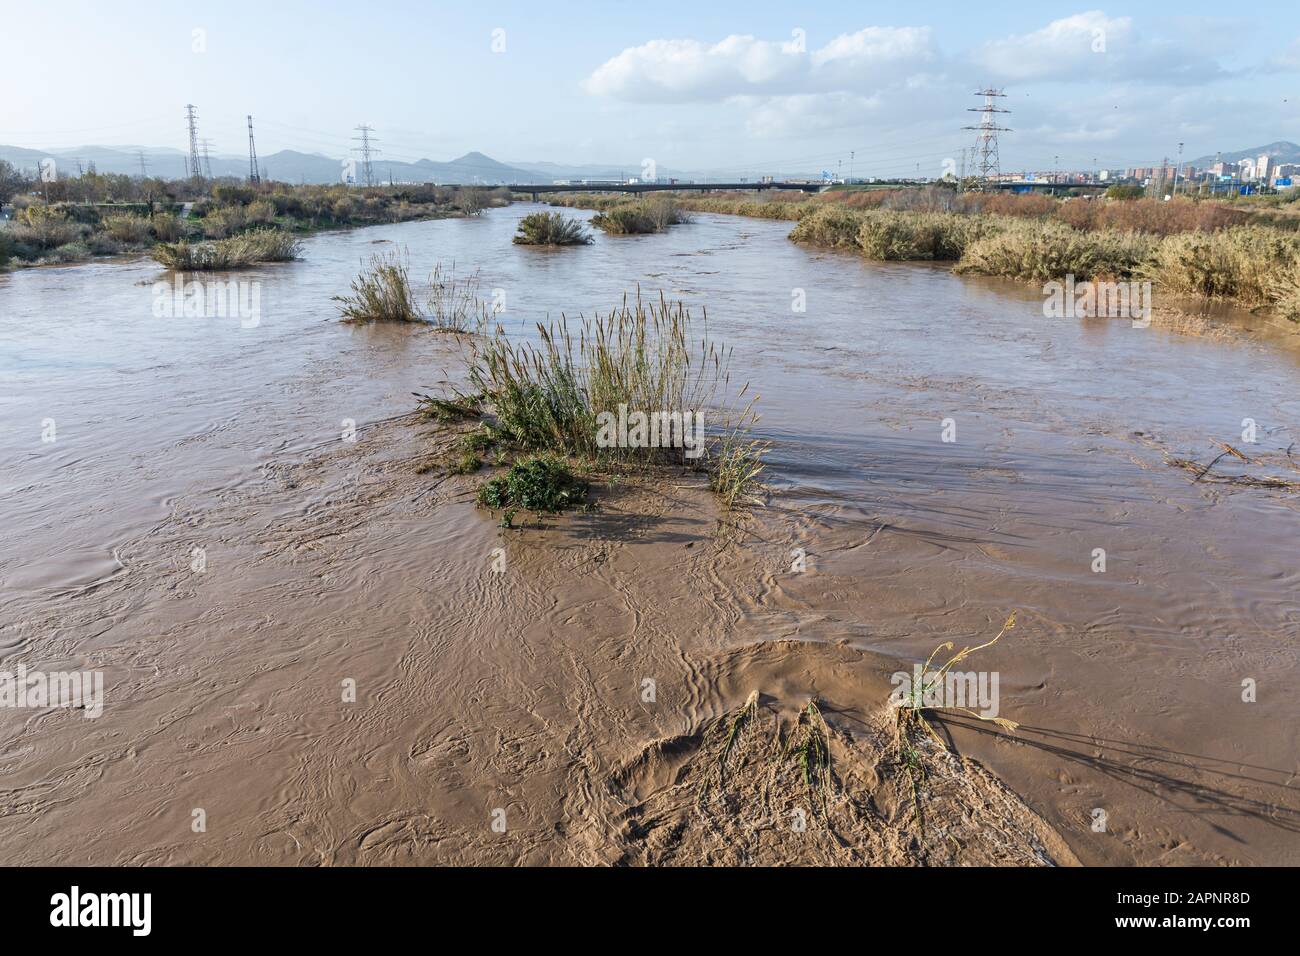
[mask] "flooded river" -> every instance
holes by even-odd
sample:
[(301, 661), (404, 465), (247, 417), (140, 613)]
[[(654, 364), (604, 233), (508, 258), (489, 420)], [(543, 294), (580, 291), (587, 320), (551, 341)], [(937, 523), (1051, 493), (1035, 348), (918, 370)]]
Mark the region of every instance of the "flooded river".
[[(1088, 863), (1300, 863), (1296, 676), (1300, 671), (1300, 497), (1282, 491), (1198, 481), (1166, 458), (1213, 459), (1221, 442), (1279, 459), (1300, 436), (1300, 351), (1281, 336), (1200, 337), (1114, 320), (1045, 319), (1037, 289), (958, 276), (929, 264), (877, 264), (788, 242), (790, 224), (708, 215), (665, 233), (549, 252), (510, 244), (525, 203), (470, 219), (412, 223), (312, 236), (299, 262), (240, 272), (258, 287), (258, 320), (158, 316), (153, 283), (169, 279), (152, 261), (110, 262), (0, 274), (0, 649), (4, 666), (105, 672), (105, 713), (91, 722), (71, 710), (0, 710), (0, 861), (7, 863), (609, 862), (610, 774), (653, 739), (688, 730), (756, 688), (702, 680), (746, 649), (785, 640), (852, 649), (908, 669), (941, 642), (982, 643), (1015, 608), (1020, 625), (976, 663), (1001, 673), (1001, 714), (1023, 725), (1011, 738), (976, 720), (952, 725), (954, 743), (992, 769)], [(461, 343), (425, 329), (341, 325), (334, 302), (373, 252), (405, 248), (416, 275), (452, 261), (504, 296), (506, 332), (527, 337), (538, 319), (611, 309), (629, 291), (683, 300), (734, 353), (732, 374), (758, 393), (771, 496), (740, 542), (715, 550), (707, 495), (686, 486), (677, 501), (575, 517), (544, 531), (503, 534), (463, 488), (412, 468), (429, 437), (405, 422), (414, 391), (459, 376)], [(878, 691), (810, 673), (767, 677), (862, 709)], [(504, 547), (510, 573), (485, 575), (489, 555)], [(636, 694), (648, 675), (662, 688), (655, 707)], [(504, 836), (489, 825), (500, 807), (515, 821)]]

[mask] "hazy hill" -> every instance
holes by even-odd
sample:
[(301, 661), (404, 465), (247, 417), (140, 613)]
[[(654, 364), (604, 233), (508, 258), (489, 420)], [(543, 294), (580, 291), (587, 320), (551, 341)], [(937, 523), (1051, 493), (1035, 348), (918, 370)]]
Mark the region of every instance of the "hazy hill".
[(1273, 163), (1300, 163), (1300, 146), (1290, 141), (1278, 141), (1269, 144), (1243, 150), (1199, 157), (1190, 161), (1193, 166), (1204, 168), (1214, 164), (1219, 158), (1228, 163), (1235, 163), (1243, 159), (1254, 159), (1263, 154), (1269, 155)]
[[(597, 164), (560, 164), (548, 162), (513, 162), (511, 165), (543, 177), (546, 182), (558, 180), (607, 180), (641, 176), (641, 163), (631, 162), (623, 165)], [(661, 179), (675, 178), (679, 179), (688, 178), (679, 172), (661, 166), (656, 169), (657, 176)]]
[[(185, 175), (186, 155), (179, 150), (154, 147), (119, 147), (85, 146), (70, 149), (42, 150), (0, 145), (0, 158), (30, 172), (45, 158), (54, 158), (61, 173), (76, 175), (79, 161), (83, 170), (93, 162), (98, 172), (136, 175), (141, 172), (139, 153), (143, 152), (150, 174), (175, 179)], [(504, 164), (478, 152), (471, 152), (449, 162), (422, 159), (415, 163), (385, 161), (381, 155), (372, 163), (376, 181), (455, 183), (490, 185), (504, 183), (548, 183), (554, 178)], [(270, 178), (287, 182), (335, 183), (340, 181), (344, 170), (342, 157), (285, 150), (259, 156), (259, 165)], [(213, 154), (208, 158), (214, 177), (231, 176), (242, 178), (248, 175), (248, 159), (242, 155)]]

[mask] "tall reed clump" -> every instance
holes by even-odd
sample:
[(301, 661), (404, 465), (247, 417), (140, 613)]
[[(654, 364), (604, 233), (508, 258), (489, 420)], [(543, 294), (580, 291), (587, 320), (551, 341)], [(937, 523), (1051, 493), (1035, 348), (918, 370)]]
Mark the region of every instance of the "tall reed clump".
[(11, 238), (15, 244), (28, 246), (35, 250), (52, 250), (81, 240), (90, 231), (89, 227), (68, 219), (63, 210), (46, 206), (33, 205), (22, 210), (9, 228)]
[(343, 321), (354, 322), (387, 321), (420, 322), (424, 319), (415, 300), (411, 285), (405, 256), (395, 251), (373, 254), (368, 266), (351, 284), (352, 295), (332, 297), (338, 303)]
[(1155, 244), (1153, 238), (1135, 233), (1102, 232), (1086, 233), (1055, 222), (1031, 220), (1008, 220), (1004, 227), (970, 243), (956, 267), (956, 271), (1034, 281), (1049, 281), (1071, 275), (1084, 281), (1104, 278), (1125, 279), (1135, 274)]
[(212, 209), (203, 217), (200, 227), (205, 237), (211, 239), (222, 239), (231, 237), (240, 232), (248, 226), (248, 218), (245, 209), (240, 206), (225, 206)]
[(169, 213), (160, 212), (154, 214), (150, 222), (150, 226), (154, 239), (160, 242), (176, 242), (183, 238), (186, 233), (184, 225), (177, 216)]
[[(684, 461), (687, 449), (698, 449), (713, 486), (726, 505), (738, 505), (755, 497), (763, 448), (757, 441), (747, 445), (748, 465), (739, 450), (755, 418), (753, 400), (741, 411), (728, 407), (730, 350), (713, 343), (705, 330), (697, 339), (690, 312), (680, 303), (669, 304), (664, 297), (646, 302), (639, 296), (604, 315), (582, 319), (572, 328), (565, 317), (538, 327), (539, 344), (514, 343), (500, 333), (475, 345), (469, 368), (470, 385), (486, 397), (496, 413), (496, 432), (523, 450), (564, 455), (601, 467)], [(661, 442), (610, 442), (608, 430), (612, 421), (630, 422), (637, 413), (662, 415)], [(704, 421), (715, 418), (723, 426), (706, 440)]]
[(300, 241), (285, 233), (268, 229), (246, 233), (226, 239), (196, 242), (159, 243), (152, 248), (151, 254), (156, 261), (168, 268), (180, 271), (216, 271), (240, 268), (259, 263), (292, 261), (297, 258), (301, 248)]
[(858, 246), (866, 257), (879, 260), (959, 260), (969, 245), (979, 239), (994, 233), (1000, 228), (996, 221), (988, 217), (936, 212), (915, 213), (888, 211), (864, 213), (857, 237)]
[(656, 197), (652, 199), (633, 202), (626, 202), (607, 208), (592, 218), (591, 224), (611, 235), (651, 234), (664, 231), (670, 226), (688, 221), (677, 202), (670, 197)]
[(428, 294), (423, 306), (418, 300), (409, 275), (407, 256), (404, 252), (390, 251), (372, 256), (369, 263), (351, 284), (352, 295), (332, 297), (339, 304), (342, 321), (355, 322), (386, 321), (427, 323), (439, 330), (459, 333), (468, 331), (492, 315), (478, 298), (480, 279), (478, 270), (466, 276), (458, 276), (454, 262), (449, 268), (436, 263), (430, 277)]
[(1284, 317), (1294, 322), (1300, 323), (1300, 254), (1296, 254), (1279, 272), (1274, 284), (1273, 291), (1278, 311)]
[(1167, 236), (1156, 246), (1143, 270), (1144, 277), (1151, 279), (1162, 292), (1208, 299), (1231, 298), (1250, 305), (1265, 305), (1285, 301), (1284, 313), (1290, 308), (1289, 277), (1294, 275), (1295, 264), (1300, 254), (1300, 237), (1260, 226), (1237, 226), (1211, 233), (1189, 232)]
[(152, 225), (151, 220), (143, 217), (129, 214), (120, 214), (105, 217), (102, 222), (102, 228), (111, 238), (118, 242), (133, 244), (140, 244), (148, 242), (152, 239)]
[(756, 199), (748, 194), (722, 194), (703, 196), (679, 195), (675, 198), (681, 208), (689, 211), (733, 215), (772, 220), (797, 221), (815, 211), (816, 207), (799, 193), (797, 198), (766, 198)]
[(552, 246), (576, 245), (591, 243), (593, 239), (580, 220), (566, 217), (559, 213), (545, 213), (540, 212), (527, 215), (521, 219), (518, 228), (518, 233), (513, 239), (514, 244)]
[(859, 248), (858, 237), (866, 217), (864, 213), (838, 204), (826, 204), (811, 214), (801, 218), (789, 236), (792, 241), (834, 248)]
[(439, 261), (434, 267), (430, 277), (430, 289), (427, 299), (428, 319), (437, 329), (460, 333), (469, 331), (476, 325), (490, 317), (490, 311), (479, 299), (480, 273), (478, 269), (466, 276), (457, 276), (455, 262), (447, 269)]

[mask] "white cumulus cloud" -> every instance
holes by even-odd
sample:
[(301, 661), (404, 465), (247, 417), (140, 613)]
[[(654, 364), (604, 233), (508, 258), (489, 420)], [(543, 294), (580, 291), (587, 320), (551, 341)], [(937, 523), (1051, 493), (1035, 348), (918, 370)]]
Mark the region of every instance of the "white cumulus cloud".
[(737, 96), (791, 96), (819, 92), (847, 92), (866, 96), (888, 85), (904, 81), (910, 73), (923, 68), (935, 58), (929, 27), (869, 27), (855, 33), (837, 36), (822, 48), (809, 52), (798, 35), (787, 41), (762, 40), (748, 35), (731, 35), (713, 45), (690, 39), (656, 40), (626, 49), (597, 68), (583, 84), (588, 92), (635, 102), (664, 103), (715, 101)]
[(971, 62), (989, 76), (1012, 82), (1049, 81), (1068, 82), (1088, 82), (1100, 79), (1143, 79), (1174, 84), (1210, 82), (1221, 75), (1221, 68), (1215, 59), (1184, 45), (1142, 36), (1135, 28), (1131, 17), (1109, 17), (1103, 12), (1094, 10), (1055, 20), (1038, 30), (985, 43), (972, 52)]

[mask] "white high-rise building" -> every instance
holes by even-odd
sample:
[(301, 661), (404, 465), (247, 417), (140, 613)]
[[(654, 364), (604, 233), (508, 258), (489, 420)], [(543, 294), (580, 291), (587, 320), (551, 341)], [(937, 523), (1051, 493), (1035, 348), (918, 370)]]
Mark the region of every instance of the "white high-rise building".
[(1271, 160), (1268, 154), (1261, 154), (1257, 159), (1255, 163), (1255, 168), (1256, 178), (1261, 182), (1268, 183), (1270, 178), (1270, 172)]

